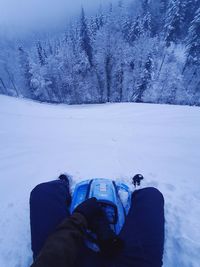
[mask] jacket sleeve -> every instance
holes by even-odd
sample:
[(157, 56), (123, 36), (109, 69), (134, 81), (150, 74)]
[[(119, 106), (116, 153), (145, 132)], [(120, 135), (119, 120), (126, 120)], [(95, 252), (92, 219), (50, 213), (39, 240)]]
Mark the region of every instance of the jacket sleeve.
[(74, 266), (76, 260), (78, 255), (79, 250), (84, 241), (84, 236), (85, 230), (87, 226), (87, 223), (85, 219), (82, 215), (78, 213), (74, 213), (72, 216), (66, 219), (59, 225), (54, 233), (50, 235), (41, 251), (36, 260), (31, 266), (32, 267), (70, 267)]

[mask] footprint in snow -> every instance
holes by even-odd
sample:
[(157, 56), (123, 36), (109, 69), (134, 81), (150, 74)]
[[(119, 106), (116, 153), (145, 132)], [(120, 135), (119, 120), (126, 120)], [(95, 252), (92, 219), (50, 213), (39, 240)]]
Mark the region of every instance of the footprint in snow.
[(14, 207), (14, 203), (9, 203), (8, 206), (8, 208), (13, 208)]
[(168, 189), (170, 191), (174, 192), (176, 189), (172, 184), (165, 184), (166, 189)]
[(148, 181), (145, 185), (145, 186), (158, 188), (159, 186), (158, 182), (154, 180), (150, 181)]

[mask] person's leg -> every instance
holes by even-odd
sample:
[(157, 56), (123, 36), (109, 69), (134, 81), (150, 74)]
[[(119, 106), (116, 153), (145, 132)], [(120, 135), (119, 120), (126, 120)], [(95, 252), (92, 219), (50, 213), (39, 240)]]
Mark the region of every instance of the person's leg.
[(116, 265), (126, 267), (136, 266), (138, 267), (142, 266), (147, 266), (158, 267), (162, 266), (162, 262), (164, 243), (164, 199), (161, 193), (157, 189), (153, 188), (146, 188), (139, 190), (135, 191), (132, 196), (132, 204), (124, 226), (119, 236), (124, 240), (124, 248), (122, 252), (116, 260)]
[(32, 191), (30, 197), (30, 213), (31, 235), (31, 240), (33, 255), (34, 260), (40, 251), (49, 234), (54, 231), (57, 225), (64, 219), (69, 216), (68, 205), (70, 204), (71, 198), (69, 190), (69, 183), (64, 180), (57, 180), (49, 182), (40, 184), (35, 187)]
[[(49, 234), (54, 231), (58, 224), (64, 219), (70, 215), (69, 212), (68, 207), (71, 201), (71, 198), (69, 190), (69, 183), (64, 180), (57, 180), (49, 182), (40, 184), (35, 187), (32, 191), (30, 197), (30, 214), (31, 232), (31, 236), (33, 256), (34, 260), (36, 258), (45, 242)], [(102, 260), (99, 254), (94, 252), (85, 246), (81, 248), (78, 260), (76, 266), (85, 267), (91, 266), (96, 267), (102, 267)]]

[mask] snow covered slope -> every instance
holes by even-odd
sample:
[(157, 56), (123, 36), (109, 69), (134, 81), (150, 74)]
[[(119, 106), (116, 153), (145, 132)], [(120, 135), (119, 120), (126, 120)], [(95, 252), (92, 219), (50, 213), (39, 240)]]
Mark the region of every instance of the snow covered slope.
[(144, 186), (155, 186), (163, 192), (166, 204), (166, 240), (164, 262), (164, 267), (199, 267), (200, 257), (200, 140), (200, 109), (193, 107), (170, 106), (165, 105), (131, 104), (117, 104), (70, 106), (41, 104), (29, 101), (0, 96), (0, 249), (0, 267), (27, 267), (31, 262), (29, 218), (29, 193), (36, 184), (56, 178), (62, 172), (66, 171), (73, 175), (75, 181), (88, 178), (99, 177), (107, 177), (128, 182), (130, 177), (136, 173), (142, 173), (145, 177)]

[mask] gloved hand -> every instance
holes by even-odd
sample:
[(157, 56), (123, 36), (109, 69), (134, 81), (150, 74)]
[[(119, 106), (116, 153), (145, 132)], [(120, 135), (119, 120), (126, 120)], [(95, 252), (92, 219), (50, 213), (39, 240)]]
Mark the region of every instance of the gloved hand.
[(116, 235), (117, 236), (107, 239), (103, 240), (99, 240), (99, 245), (101, 253), (106, 257), (112, 257), (118, 254), (121, 249), (122, 249), (124, 244), (123, 243), (122, 239), (121, 239)]
[(115, 233), (111, 228), (111, 227), (107, 218), (103, 212), (97, 216), (93, 222), (92, 229), (95, 234), (96, 232), (97, 238), (97, 243), (99, 246), (101, 253), (106, 257), (111, 257), (115, 255), (121, 250), (123, 246), (123, 242)]
[(113, 256), (116, 255), (123, 246), (123, 242), (122, 241), (114, 232), (111, 228), (108, 220), (97, 200), (96, 198), (90, 198), (79, 205), (75, 208), (74, 213), (76, 212), (82, 214), (86, 219), (88, 223), (88, 228), (97, 235), (97, 244), (98, 244), (102, 254), (107, 257)]
[(98, 217), (101, 212), (101, 209), (98, 203), (96, 198), (93, 197), (93, 198), (88, 199), (80, 204), (75, 208), (74, 213), (76, 212), (82, 214), (85, 218), (87, 221), (89, 229), (90, 228), (95, 218)]

